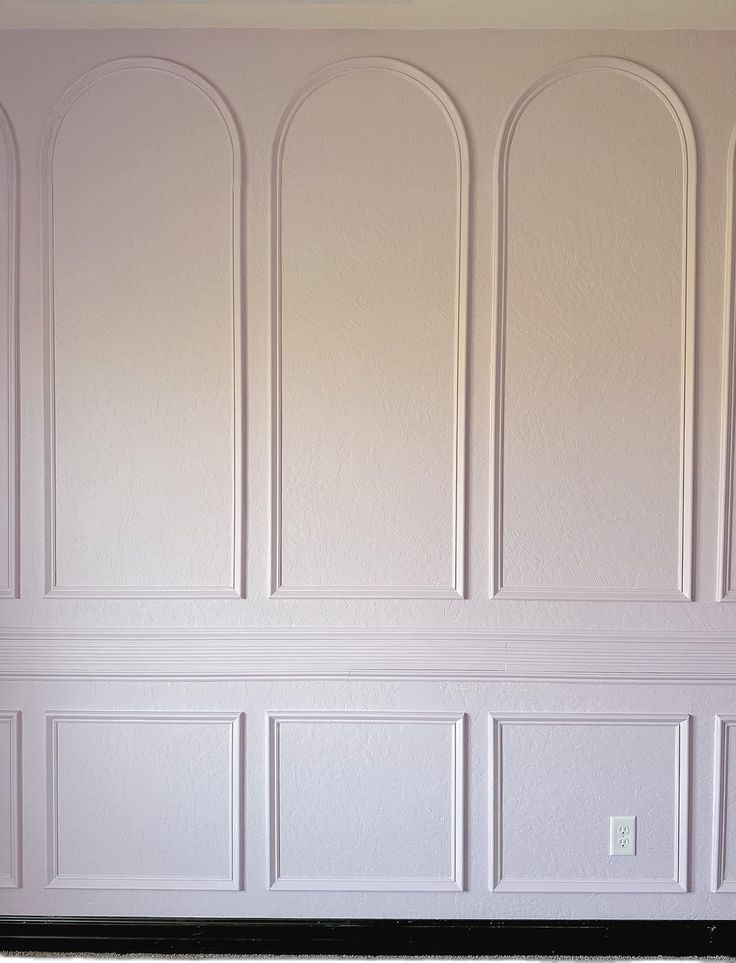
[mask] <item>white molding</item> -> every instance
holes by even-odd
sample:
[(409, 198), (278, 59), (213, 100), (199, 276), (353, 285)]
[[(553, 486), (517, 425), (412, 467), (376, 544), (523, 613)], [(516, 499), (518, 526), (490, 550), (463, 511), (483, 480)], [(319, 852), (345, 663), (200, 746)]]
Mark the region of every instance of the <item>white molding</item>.
[[(491, 440), (490, 545), (490, 596), (499, 598), (622, 601), (692, 601), (693, 587), (694, 390), (695, 364), (696, 197), (697, 193), (696, 144), (691, 121), (683, 103), (673, 89), (658, 75), (637, 63), (615, 57), (590, 57), (570, 61), (554, 68), (531, 85), (516, 101), (507, 115), (498, 141), (495, 163), (495, 249), (493, 287), (494, 334), (492, 343)], [(574, 587), (559, 589), (529, 586), (506, 586), (503, 582), (503, 457), (508, 193), (508, 164), (510, 147), (516, 127), (527, 106), (544, 90), (559, 80), (590, 70), (608, 70), (633, 78), (652, 91), (666, 106), (678, 131), (682, 152), (683, 192), (682, 310), (681, 355), (683, 372), (680, 405), (680, 457), (678, 561), (678, 583), (671, 589), (634, 590), (624, 588), (578, 589)]]
[(21, 797), (22, 788), (22, 768), (21, 713), (17, 711), (0, 711), (0, 725), (8, 724), (10, 731), (11, 756), (10, 761), (10, 823), (11, 867), (9, 875), (0, 876), (0, 888), (20, 888), (22, 884), (22, 805)]
[(20, 539), (19, 535), (20, 517), (20, 414), (19, 391), (19, 323), (18, 300), (19, 246), (19, 222), (18, 155), (16, 140), (10, 120), (4, 110), (0, 106), (0, 136), (8, 166), (8, 192), (7, 201), (8, 231), (8, 262), (7, 266), (8, 298), (6, 305), (7, 319), (7, 358), (6, 385), (8, 409), (8, 435), (7, 439), (8, 467), (7, 544), (8, 584), (0, 586), (0, 599), (18, 599), (20, 590)]
[(455, 626), (447, 628), (154, 628), (148, 629), (0, 628), (0, 680), (113, 679), (226, 679), (354, 679), (421, 680), (425, 679), (650, 683), (736, 685), (736, 634), (713, 632), (528, 629), (465, 629)]
[[(48, 888), (83, 889), (168, 890), (242, 890), (243, 857), (242, 852), (242, 803), (244, 718), (242, 713), (207, 712), (122, 711), (52, 711), (46, 713), (47, 793), (47, 850)], [(120, 876), (71, 876), (60, 873), (58, 846), (59, 838), (58, 815), (58, 730), (60, 724), (99, 724), (140, 722), (152, 725), (164, 723), (227, 725), (230, 731), (230, 874), (226, 877)]]
[(389, 599), (393, 598), (418, 600), (423, 599), (460, 599), (465, 598), (461, 593), (452, 589), (444, 589), (440, 587), (426, 587), (396, 588), (380, 586), (344, 586), (322, 587), (309, 586), (301, 587), (288, 587), (280, 586), (270, 593), (270, 598), (314, 598), (321, 599), (344, 598)]
[(243, 598), (242, 592), (234, 588), (206, 587), (154, 586), (54, 586), (45, 593), (45, 598), (70, 598), (79, 599), (88, 598), (111, 599), (197, 599), (236, 599)]
[[(491, 825), (489, 833), (489, 889), (494, 892), (529, 892), (670, 893), (688, 892), (690, 756), (689, 737), (690, 715), (634, 713), (611, 714), (587, 713), (491, 713), (489, 717), (489, 796), (491, 811)], [(502, 862), (503, 846), (502, 791), (503, 770), (502, 730), (505, 725), (537, 725), (587, 726), (592, 725), (614, 726), (669, 725), (677, 729), (677, 748), (675, 756), (675, 827), (673, 875), (671, 879), (604, 879), (504, 878)]]
[(725, 873), (726, 854), (725, 850), (726, 840), (726, 823), (728, 802), (727, 798), (728, 780), (728, 729), (736, 730), (736, 715), (715, 715), (713, 783), (713, 814), (711, 848), (711, 888), (713, 892), (736, 892), (736, 878), (726, 878)]
[(499, 599), (528, 600), (604, 601), (675, 602), (685, 602), (691, 600), (679, 591), (673, 591), (652, 589), (610, 590), (602, 588), (578, 588), (572, 587), (559, 589), (545, 587), (527, 588), (501, 587), (493, 597)]
[[(345, 598), (464, 599), (466, 594), (466, 490), (467, 328), (469, 221), (469, 153), (467, 136), (461, 115), (447, 92), (424, 72), (400, 60), (380, 57), (363, 57), (340, 61), (319, 71), (310, 77), (291, 100), (280, 120), (275, 134), (271, 170), (271, 369), (270, 373), (271, 427), (270, 570), (271, 596), (277, 598)], [(420, 88), (439, 108), (448, 123), (455, 144), (457, 167), (457, 205), (458, 227), (457, 240), (458, 274), (456, 281), (456, 312), (453, 441), (453, 583), (449, 587), (405, 586), (285, 586), (282, 582), (282, 397), (281, 352), (282, 313), (281, 304), (281, 247), (282, 159), (289, 128), (296, 114), (310, 95), (326, 83), (345, 75), (364, 70), (381, 70), (399, 74)]]
[[(465, 713), (440, 712), (366, 711), (286, 711), (267, 713), (267, 844), (268, 886), (270, 890), (309, 891), (451, 892), (464, 891), (466, 858), (465, 819), (466, 804), (465, 791)], [(449, 725), (453, 730), (453, 791), (451, 803), (452, 832), (451, 853), (452, 872), (448, 878), (360, 878), (328, 877), (321, 878), (283, 877), (280, 871), (280, 799), (279, 792), (280, 724), (301, 722), (318, 723)]]
[(734, 457), (736, 451), (734, 433), (736, 425), (736, 371), (734, 354), (736, 350), (736, 266), (733, 261), (736, 256), (736, 169), (736, 127), (734, 127), (729, 144), (727, 159), (726, 208), (727, 223), (725, 240), (723, 346), (721, 410), (721, 439), (719, 488), (717, 601), (736, 601), (736, 588), (732, 587), (732, 570), (733, 562), (731, 548), (733, 533)]
[[(244, 596), (244, 459), (243, 332), (243, 285), (241, 265), (242, 234), (241, 187), (244, 175), (240, 138), (236, 122), (226, 102), (216, 89), (198, 73), (178, 63), (160, 58), (134, 57), (112, 60), (87, 72), (71, 84), (56, 103), (45, 131), (41, 153), (45, 350), (44, 380), (45, 428), (44, 471), (45, 483), (45, 597), (78, 598), (239, 598)], [(206, 96), (225, 126), (232, 150), (232, 232), (233, 364), (233, 563), (232, 584), (228, 586), (61, 586), (57, 582), (56, 537), (56, 454), (54, 290), (53, 185), (53, 155), (58, 133), (69, 110), (80, 96), (102, 78), (128, 70), (151, 70), (164, 72), (187, 81)]]

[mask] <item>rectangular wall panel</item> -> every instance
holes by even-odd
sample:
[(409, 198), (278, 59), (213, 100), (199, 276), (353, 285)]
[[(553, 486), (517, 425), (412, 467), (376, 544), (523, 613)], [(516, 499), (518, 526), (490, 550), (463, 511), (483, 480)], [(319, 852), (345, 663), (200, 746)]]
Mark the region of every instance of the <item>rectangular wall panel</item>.
[(21, 757), (20, 712), (0, 711), (0, 888), (15, 888), (21, 886)]
[(239, 889), (241, 884), (241, 715), (229, 713), (105, 712), (66, 712), (47, 715), (48, 801), (48, 867), (50, 887), (104, 889)]
[[(499, 891), (522, 892), (683, 892), (688, 886), (689, 716), (628, 715), (593, 715), (581, 713), (492, 715), (490, 787), (492, 828), (490, 836), (491, 889)], [(628, 857), (609, 856), (609, 832), (611, 816), (636, 817), (636, 855)]]
[(455, 713), (367, 712), (289, 712), (269, 714), (269, 854), (271, 890), (455, 891), (464, 889), (464, 715)]

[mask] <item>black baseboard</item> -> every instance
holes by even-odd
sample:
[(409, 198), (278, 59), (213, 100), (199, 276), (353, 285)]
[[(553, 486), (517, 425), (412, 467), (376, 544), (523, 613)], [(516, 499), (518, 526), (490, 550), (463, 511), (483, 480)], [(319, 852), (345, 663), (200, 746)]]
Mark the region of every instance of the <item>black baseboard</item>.
[(105, 917), (0, 917), (0, 951), (41, 953), (188, 954), (308, 956), (535, 956), (722, 957), (736, 959), (736, 921), (648, 920), (578, 920), (506, 920), (244, 919), (193, 919)]

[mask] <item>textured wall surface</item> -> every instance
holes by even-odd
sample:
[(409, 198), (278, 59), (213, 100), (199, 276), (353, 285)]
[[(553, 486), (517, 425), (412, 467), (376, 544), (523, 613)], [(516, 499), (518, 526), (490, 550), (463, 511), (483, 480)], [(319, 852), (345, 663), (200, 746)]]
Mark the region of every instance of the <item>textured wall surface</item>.
[(501, 318), (505, 331), (495, 402), (503, 433), (502, 467), (498, 475), (500, 510), (498, 591), (507, 596), (566, 598), (657, 598), (682, 591), (680, 564), (681, 460), (691, 472), (691, 456), (683, 436), (682, 406), (690, 402), (682, 344), (687, 321), (687, 265), (683, 252), (687, 227), (683, 203), (687, 163), (694, 164), (694, 140), (683, 141), (669, 101), (646, 77), (600, 62), (561, 71), (521, 109), (506, 148), (497, 216), (507, 215), (506, 234), (500, 237)]
[(285, 127), (274, 166), (279, 251), (272, 269), (276, 294), (278, 436), (273, 457), (280, 474), (274, 534), (275, 592), (292, 594), (456, 597), (462, 590), (462, 524), (465, 470), (459, 435), (464, 432), (464, 354), (459, 358), (459, 344), (465, 345), (466, 232), (467, 146), (459, 117), (454, 117), (423, 75), (403, 71), (397, 61), (366, 61), (345, 72), (318, 78)]
[(197, 75), (170, 70), (164, 62), (132, 61), (87, 77), (58, 108), (44, 151), (47, 174), (48, 285), (52, 391), (48, 415), (51, 428), (49, 591), (75, 595), (239, 594), (233, 564), (241, 542), (234, 529), (235, 461), (235, 329), (239, 324), (234, 298), (239, 212), (233, 209), (233, 191), (239, 180), (238, 152), (219, 106), (197, 82)]
[[(274, 31), (18, 31), (0, 35), (0, 642), (0, 914), (451, 917), (733, 917), (736, 905), (736, 595), (734, 587), (736, 423), (733, 242), (736, 165), (736, 35), (709, 32)], [(609, 817), (637, 817), (636, 856), (609, 856)]]

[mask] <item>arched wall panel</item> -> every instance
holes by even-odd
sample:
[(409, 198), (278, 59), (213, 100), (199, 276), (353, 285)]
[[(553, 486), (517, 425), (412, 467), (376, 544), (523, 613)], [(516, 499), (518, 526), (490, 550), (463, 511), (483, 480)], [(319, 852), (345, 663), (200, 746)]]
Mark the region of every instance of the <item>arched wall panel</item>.
[(690, 120), (677, 96), (658, 76), (635, 64), (613, 58), (590, 58), (561, 65), (527, 90), (513, 107), (502, 130), (497, 155), (495, 357), (493, 362), (491, 596), (519, 599), (686, 600), (691, 597), (694, 330), (695, 146)]
[(77, 597), (238, 597), (241, 593), (242, 465), (240, 267), (240, 148), (234, 120), (217, 92), (196, 73), (169, 61), (141, 58), (111, 62), (79, 79), (58, 103), (44, 143), (47, 313), (47, 594)]
[(463, 123), (445, 92), (421, 72), (398, 61), (371, 58), (341, 62), (313, 77), (291, 102), (277, 133), (273, 161), (272, 258), (273, 309), (271, 594), (296, 597), (457, 598), (465, 594), (465, 392), (468, 160)]
[(722, 433), (719, 511), (717, 597), (719, 601), (736, 601), (736, 587), (733, 582), (734, 534), (734, 433), (736, 429), (736, 369), (734, 365), (736, 346), (736, 272), (734, 266), (736, 231), (736, 127), (732, 134), (728, 150), (726, 194), (727, 220), (727, 231), (725, 243), (725, 280), (723, 352), (723, 374), (721, 428)]
[(16, 143), (11, 124), (0, 106), (0, 371), (4, 372), (3, 387), (0, 396), (0, 509), (2, 520), (0, 524), (0, 598), (18, 598), (20, 573), (19, 516), (18, 504), (19, 498), (18, 314), (17, 291), (18, 263), (18, 168)]

